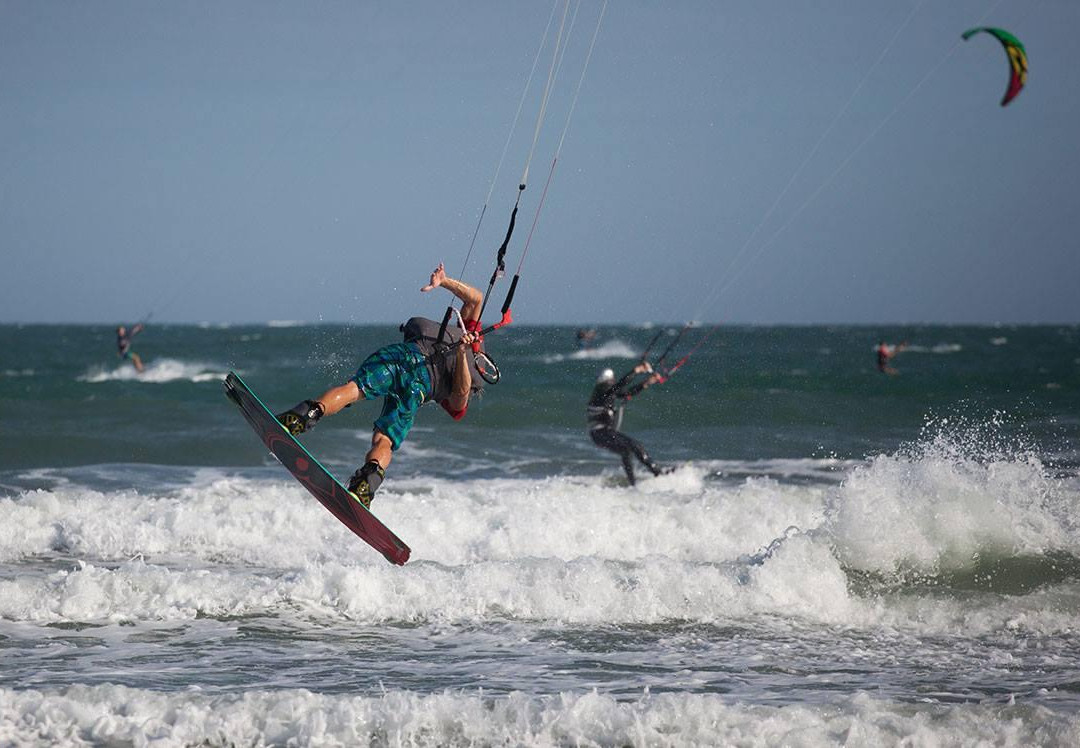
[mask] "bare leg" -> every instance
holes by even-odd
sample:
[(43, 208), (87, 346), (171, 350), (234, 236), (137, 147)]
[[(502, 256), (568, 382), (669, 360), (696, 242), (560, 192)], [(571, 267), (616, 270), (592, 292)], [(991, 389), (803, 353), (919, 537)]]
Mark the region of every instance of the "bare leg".
[(332, 388), (316, 399), (323, 407), (323, 415), (327, 416), (335, 414), (347, 406), (359, 400), (361, 395), (360, 389), (352, 380), (343, 385)]
[(132, 353), (131, 358), (136, 371), (141, 373), (145, 368), (138, 354)]
[(322, 394), (316, 401), (304, 400), (289, 410), (277, 415), (277, 420), (295, 437), (313, 428), (318, 420), (325, 416), (332, 415), (360, 399), (363, 393), (355, 382), (351, 380), (342, 385), (333, 387)]
[(383, 470), (387, 469), (392, 459), (392, 442), (386, 435), (378, 431), (374, 431), (372, 438), (372, 445), (365, 458), (365, 462), (376, 461)]

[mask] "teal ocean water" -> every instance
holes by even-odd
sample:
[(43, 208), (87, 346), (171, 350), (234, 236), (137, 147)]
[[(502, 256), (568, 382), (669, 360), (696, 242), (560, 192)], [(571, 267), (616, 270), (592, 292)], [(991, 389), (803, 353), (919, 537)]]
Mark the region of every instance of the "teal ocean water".
[[(1080, 327), (720, 327), (676, 375), (629, 404), (623, 426), (674, 472), (627, 486), (616, 457), (593, 447), (585, 433), (584, 406), (599, 369), (629, 370), (657, 331), (661, 351), (678, 328), (601, 326), (592, 347), (579, 349), (572, 327), (512, 327), (488, 340), (504, 375), (458, 424), (429, 406), (394, 461), (373, 509), (414, 551), (406, 567), (394, 567), (348, 532), (268, 455), (222, 391), (225, 373), (235, 369), (270, 407), (283, 409), (347, 378), (370, 350), (399, 338), (396, 327), (278, 324), (253, 326), (152, 326), (134, 341), (148, 368), (141, 375), (116, 358), (112, 327), (0, 325), (0, 744), (639, 745), (785, 744), (1076, 745), (1080, 731)], [(331, 470), (346, 477), (361, 462), (379, 406), (365, 402), (321, 423), (304, 441)], [(891, 377), (875, 370), (877, 340), (909, 341)], [(687, 331), (669, 358), (675, 361), (707, 332)]]

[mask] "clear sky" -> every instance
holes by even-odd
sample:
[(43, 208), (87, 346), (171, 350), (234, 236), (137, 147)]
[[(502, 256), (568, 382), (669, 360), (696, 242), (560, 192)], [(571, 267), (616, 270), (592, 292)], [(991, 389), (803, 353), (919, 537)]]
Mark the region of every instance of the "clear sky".
[[(709, 321), (768, 323), (1080, 323), (1080, 2), (1062, 0), (611, 0), (529, 252), (514, 310), (522, 323)], [(438, 318), (448, 299), (417, 292), (438, 260), (458, 275), (552, 6), (547, 0), (402, 2), (85, 2), (0, 0), (0, 322), (131, 322), (152, 312), (154, 321), (206, 322), (323, 321), (393, 323), (417, 313)], [(584, 0), (553, 90), (507, 263), (514, 271), (536, 210), (601, 4)], [(486, 286), (529, 148), (548, 62), (543, 56), (494, 192), (465, 280)], [(961, 43), (960, 33), (974, 25), (1000, 26), (1014, 32), (1028, 48), (1029, 85), (1009, 107), (998, 106), (1009, 79), (1005, 53), (987, 34)]]

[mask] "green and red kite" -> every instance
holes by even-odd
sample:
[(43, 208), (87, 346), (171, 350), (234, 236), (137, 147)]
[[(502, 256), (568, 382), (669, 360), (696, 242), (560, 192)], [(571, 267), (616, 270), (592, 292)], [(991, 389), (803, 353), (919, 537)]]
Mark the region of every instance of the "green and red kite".
[(988, 27), (975, 27), (963, 33), (962, 37), (965, 41), (977, 33), (984, 32), (989, 34), (998, 39), (1004, 48), (1009, 60), (1011, 71), (1009, 84), (1001, 105), (1005, 106), (1018, 95), (1026, 82), (1028, 67), (1026, 52), (1021, 42), (1009, 32), (998, 28)]

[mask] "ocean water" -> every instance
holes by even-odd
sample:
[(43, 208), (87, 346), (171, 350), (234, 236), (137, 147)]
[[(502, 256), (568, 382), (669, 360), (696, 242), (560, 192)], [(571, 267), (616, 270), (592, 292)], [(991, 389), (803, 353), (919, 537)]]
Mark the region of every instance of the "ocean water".
[[(1080, 327), (721, 327), (673, 378), (630, 403), (623, 426), (674, 472), (627, 486), (616, 456), (594, 449), (584, 431), (583, 408), (599, 368), (629, 369), (658, 328), (602, 327), (592, 349), (579, 350), (570, 327), (511, 327), (488, 342), (505, 376), (456, 424), (435, 407), (423, 409), (372, 508), (414, 551), (406, 567), (394, 567), (346, 530), (267, 454), (223, 392), (221, 380), (234, 368), (272, 408), (284, 408), (344, 380), (369, 351), (398, 337), (395, 328), (278, 324), (266, 326), (152, 326), (135, 341), (149, 368), (140, 376), (116, 359), (110, 327), (0, 325), (0, 745), (1078, 745), (1080, 730)], [(378, 405), (365, 402), (322, 422), (304, 441), (340, 477), (361, 463)], [(877, 339), (910, 341), (891, 378), (875, 371)], [(677, 344), (674, 361), (706, 332), (694, 328)]]

